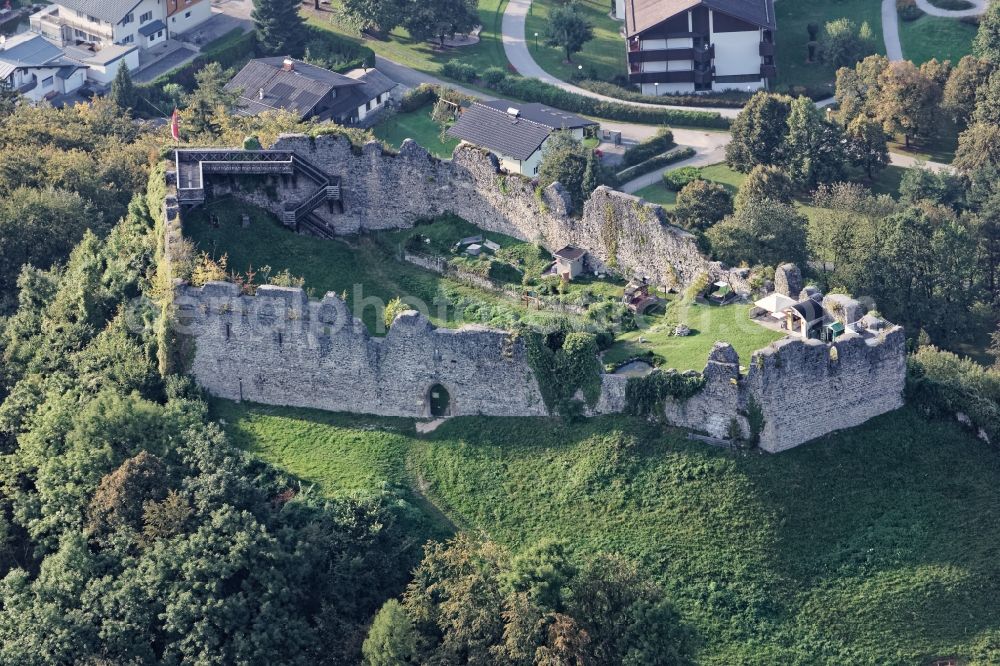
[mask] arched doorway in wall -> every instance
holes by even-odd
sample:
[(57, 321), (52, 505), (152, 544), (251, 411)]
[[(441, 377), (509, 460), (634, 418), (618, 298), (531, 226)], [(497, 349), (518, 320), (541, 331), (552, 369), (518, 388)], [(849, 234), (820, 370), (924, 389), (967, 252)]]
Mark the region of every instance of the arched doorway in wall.
[(431, 417), (445, 417), (451, 415), (451, 397), (447, 389), (440, 384), (434, 384), (428, 389), (427, 398)]

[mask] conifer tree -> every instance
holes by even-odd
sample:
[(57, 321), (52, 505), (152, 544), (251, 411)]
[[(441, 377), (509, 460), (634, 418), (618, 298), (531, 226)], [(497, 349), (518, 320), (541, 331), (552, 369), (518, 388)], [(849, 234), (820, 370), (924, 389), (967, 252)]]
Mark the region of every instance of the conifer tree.
[(256, 27), (258, 41), (263, 51), (276, 55), (287, 55), (298, 56), (302, 54), (304, 25), (298, 10), (300, 3), (296, 0), (253, 0), (254, 8), (252, 14)]
[(112, 83), (110, 94), (110, 98), (115, 105), (124, 112), (135, 108), (138, 99), (138, 95), (128, 67), (123, 61), (119, 67)]

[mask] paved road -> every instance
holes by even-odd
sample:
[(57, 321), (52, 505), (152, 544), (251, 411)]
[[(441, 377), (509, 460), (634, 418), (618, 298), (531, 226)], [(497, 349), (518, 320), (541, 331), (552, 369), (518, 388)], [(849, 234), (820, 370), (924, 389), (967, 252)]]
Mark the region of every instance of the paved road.
[(598, 94), (563, 81), (549, 74), (538, 65), (529, 52), (525, 36), (525, 22), (532, 0), (509, 0), (502, 21), (502, 39), (507, 59), (523, 76), (536, 78), (567, 91), (597, 99), (648, 108), (688, 110), (713, 112), (718, 113), (724, 117), (735, 118), (740, 109), (663, 105), (626, 101)]

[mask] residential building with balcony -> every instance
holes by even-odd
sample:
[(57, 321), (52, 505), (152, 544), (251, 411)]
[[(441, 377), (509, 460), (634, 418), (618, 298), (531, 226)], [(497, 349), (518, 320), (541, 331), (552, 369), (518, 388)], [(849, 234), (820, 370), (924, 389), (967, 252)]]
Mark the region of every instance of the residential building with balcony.
[(623, 0), (626, 26), (626, 57), (630, 82), (638, 86), (643, 94), (658, 95), (673, 93), (736, 90), (752, 91), (767, 88), (776, 76), (774, 34), (776, 28), (773, 0)]
[(61, 46), (78, 46), (86, 44), (93, 50), (113, 45), (134, 46), (146, 49), (197, 26), (211, 16), (211, 0), (56, 0), (53, 4), (32, 15), (29, 20), (32, 31), (39, 33)]
[(0, 37), (0, 82), (29, 100), (37, 101), (75, 92), (86, 82), (87, 66), (69, 59), (60, 48), (40, 35), (27, 32), (8, 38)]

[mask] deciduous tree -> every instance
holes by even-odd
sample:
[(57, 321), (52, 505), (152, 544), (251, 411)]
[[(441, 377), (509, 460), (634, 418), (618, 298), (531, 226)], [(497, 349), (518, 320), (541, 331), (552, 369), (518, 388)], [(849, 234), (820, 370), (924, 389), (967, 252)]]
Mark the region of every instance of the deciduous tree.
[(862, 114), (855, 117), (848, 125), (845, 132), (847, 142), (845, 147), (847, 156), (855, 165), (863, 169), (870, 180), (874, 179), (876, 174), (890, 164), (885, 131), (880, 123)]
[(704, 231), (733, 212), (733, 197), (725, 187), (717, 183), (696, 179), (683, 187), (678, 193), (674, 215), (677, 222), (686, 228), (697, 231)]
[(978, 100), (977, 92), (989, 79), (994, 67), (987, 61), (968, 55), (960, 60), (957, 66), (953, 68), (943, 89), (942, 106), (955, 122), (962, 126), (967, 125)]
[(754, 94), (734, 121), (731, 129), (732, 139), (726, 148), (726, 160), (731, 167), (746, 174), (757, 164), (780, 164), (784, 158), (783, 150), (788, 127), (787, 123), (792, 99), (786, 96), (763, 92)]
[(807, 259), (806, 220), (792, 205), (768, 199), (751, 201), (736, 209), (733, 214), (712, 227), (707, 233), (713, 252), (720, 259), (735, 266), (744, 263), (751, 265), (775, 265), (786, 262), (803, 263)]
[(562, 6), (556, 6), (551, 10), (546, 28), (546, 43), (563, 49), (567, 61), (571, 63), (573, 54), (580, 51), (585, 43), (593, 38), (593, 28), (580, 12), (575, 2)]

